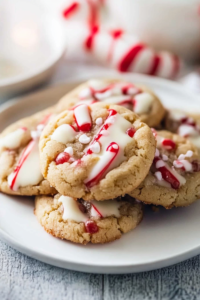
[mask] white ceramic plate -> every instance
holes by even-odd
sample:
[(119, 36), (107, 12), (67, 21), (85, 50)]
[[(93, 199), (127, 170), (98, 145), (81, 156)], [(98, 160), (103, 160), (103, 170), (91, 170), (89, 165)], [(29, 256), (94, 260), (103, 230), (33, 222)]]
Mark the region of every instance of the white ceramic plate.
[[(0, 194), (0, 237), (13, 247), (21, 252), (44, 262), (61, 267), (85, 272), (104, 273), (123, 273), (144, 271), (159, 268), (173, 264), (189, 258), (200, 253), (200, 201), (186, 208), (168, 210), (162, 209), (156, 213), (147, 208), (142, 223), (133, 231), (123, 236), (120, 240), (104, 245), (90, 245), (84, 246), (75, 244), (57, 239), (47, 234), (38, 222), (33, 213), (34, 205), (34, 200), (27, 197), (13, 197)], [(67, 84), (50, 88), (40, 92), (24, 97), (19, 101), (13, 101), (3, 105), (0, 109), (0, 131), (6, 126), (20, 117), (23, 117), (47, 106), (52, 104), (73, 86), (73, 84)], [(192, 109), (199, 108), (199, 101), (194, 95), (187, 92), (183, 87), (171, 82), (142, 76), (133, 75), (127, 76), (129, 80), (146, 84), (153, 88), (163, 101), (166, 106)]]
[(63, 37), (63, 28), (58, 20), (49, 13), (45, 11), (41, 4), (38, 0), (31, 1), (23, 0), (19, 0), (15, 1), (11, 0), (1, 0), (0, 3), (0, 59), (0, 99), (14, 93), (20, 92), (44, 81), (50, 76), (63, 55), (65, 47), (65, 40)]

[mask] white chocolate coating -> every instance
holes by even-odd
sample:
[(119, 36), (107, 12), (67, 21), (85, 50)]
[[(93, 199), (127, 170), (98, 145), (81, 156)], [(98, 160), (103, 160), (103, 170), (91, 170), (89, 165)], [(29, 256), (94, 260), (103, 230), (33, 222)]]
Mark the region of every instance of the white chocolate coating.
[(66, 144), (69, 142), (73, 142), (77, 134), (77, 133), (70, 125), (66, 124), (63, 124), (57, 128), (53, 133), (51, 137), (51, 139), (61, 143)]
[(154, 100), (152, 95), (148, 93), (144, 92), (146, 93), (143, 93), (136, 95), (134, 99), (136, 100), (136, 102), (134, 106), (134, 112), (138, 114), (143, 114), (148, 112), (149, 111), (153, 101)]
[(81, 211), (78, 206), (76, 200), (75, 200), (71, 197), (65, 196), (61, 196), (58, 201), (62, 203), (64, 210), (63, 217), (62, 215), (63, 220), (68, 220), (66, 219), (72, 220), (78, 222), (84, 222), (88, 219), (87, 215), (82, 212)]
[(16, 130), (15, 131), (8, 134), (4, 137), (0, 139), (0, 148), (15, 149), (19, 147), (20, 147), (21, 142), (24, 136), (26, 130), (24, 128), (20, 128)]
[[(121, 205), (121, 203), (115, 200), (109, 200), (105, 201), (91, 201), (92, 205), (94, 205), (101, 214), (103, 217), (107, 217), (111, 216), (120, 217), (120, 213), (119, 208)], [(99, 217), (99, 215), (96, 210), (92, 207), (91, 212), (91, 216), (94, 217)]]
[(16, 174), (16, 168), (8, 177), (8, 183), (11, 188), (15, 191), (17, 191), (19, 187), (24, 187), (30, 185), (36, 185), (42, 181), (43, 177), (40, 170), (39, 155), (39, 151), (38, 140), (32, 140), (23, 152), (21, 157), (18, 163), (17, 168), (19, 168), (19, 170)]
[(113, 157), (115, 153), (107, 151), (107, 147), (113, 142), (117, 144), (119, 146), (119, 150), (116, 156), (106, 171), (106, 173), (120, 165), (126, 158), (124, 155), (124, 150), (127, 144), (131, 142), (132, 138), (127, 134), (126, 133), (127, 129), (131, 128), (132, 124), (121, 116), (121, 115), (117, 113), (116, 115), (108, 117), (104, 124), (111, 124), (107, 131), (106, 129), (104, 135), (104, 131), (101, 131), (102, 135), (99, 140), (101, 144), (101, 150), (97, 155), (99, 159), (98, 161), (92, 169), (88, 177), (85, 182), (86, 183), (90, 181), (94, 178), (105, 168), (108, 163)]

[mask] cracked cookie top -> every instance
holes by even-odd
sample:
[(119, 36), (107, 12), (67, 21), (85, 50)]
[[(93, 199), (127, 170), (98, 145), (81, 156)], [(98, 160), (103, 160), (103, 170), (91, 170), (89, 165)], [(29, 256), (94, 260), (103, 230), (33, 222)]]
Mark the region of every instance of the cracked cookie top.
[(63, 112), (52, 122), (47, 125), (41, 137), (40, 144), (40, 158), (43, 175), (57, 190), (60, 194), (73, 197), (82, 198), (85, 200), (102, 200), (111, 199), (125, 194), (138, 186), (145, 177), (151, 165), (155, 151), (155, 139), (149, 127), (138, 119), (138, 116), (134, 113), (121, 106), (99, 103), (89, 106), (85, 104), (80, 104), (70, 110)]
[(56, 192), (43, 177), (40, 170), (39, 153), (39, 138), (44, 127), (48, 122), (51, 116), (51, 109), (49, 109), (19, 121), (11, 125), (1, 133), (0, 138), (0, 191), (10, 194), (25, 195), (52, 194)]
[(102, 202), (96, 201), (94, 200), (90, 202), (58, 194), (53, 197), (42, 196), (36, 197), (35, 204), (35, 215), (37, 216), (38, 220), (47, 232), (57, 237), (77, 243), (86, 244), (90, 242), (93, 243), (106, 243), (114, 240), (120, 238), (122, 234), (127, 232), (136, 227), (142, 219), (143, 213), (142, 205), (139, 202), (127, 195), (113, 200), (109, 200)]
[(184, 138), (172, 133), (165, 131), (153, 131), (157, 141), (157, 147), (152, 165), (149, 173), (146, 178), (137, 189), (132, 191), (130, 195), (138, 198), (146, 203), (159, 204), (166, 207), (179, 206), (185, 206), (195, 201), (200, 195), (200, 186), (199, 182), (200, 178), (200, 157), (197, 148), (189, 141)]
[(149, 126), (154, 127), (158, 126), (163, 118), (166, 111), (160, 101), (153, 92), (144, 86), (135, 85), (132, 83), (127, 82), (113, 79), (114, 80), (104, 79), (93, 79), (79, 86), (60, 100), (57, 106), (58, 111), (71, 108), (79, 103), (84, 103), (90, 105), (97, 102), (101, 102), (105, 103), (121, 105), (133, 111), (139, 115), (141, 120), (149, 125)]

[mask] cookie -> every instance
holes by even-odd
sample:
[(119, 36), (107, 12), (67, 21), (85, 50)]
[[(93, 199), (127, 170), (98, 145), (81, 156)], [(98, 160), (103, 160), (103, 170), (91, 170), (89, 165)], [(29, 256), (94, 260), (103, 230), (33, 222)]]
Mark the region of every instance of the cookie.
[(71, 108), (76, 105), (79, 101), (82, 103), (90, 104), (98, 102), (103, 102), (113, 104), (121, 105), (133, 111), (139, 115), (142, 122), (146, 123), (151, 127), (155, 127), (159, 125), (165, 114), (165, 110), (162, 104), (158, 98), (151, 90), (144, 86), (135, 85), (131, 83), (124, 82), (117, 79), (101, 79), (97, 80), (91, 80), (79, 86), (75, 89), (62, 98), (59, 102), (57, 106), (58, 111)]
[(113, 241), (120, 238), (123, 234), (135, 228), (139, 224), (142, 219), (143, 214), (142, 205), (129, 196), (118, 199), (101, 202), (94, 201), (88, 202), (81, 199), (75, 199), (70, 197), (57, 194), (55, 197), (43, 196), (37, 196), (35, 202), (35, 214), (41, 224), (48, 233), (56, 237), (74, 242), (75, 243), (86, 244), (90, 242), (93, 243), (105, 243)]
[(200, 114), (198, 115), (192, 114), (188, 114), (185, 112), (177, 110), (172, 110), (174, 111), (168, 111), (165, 118), (165, 128), (170, 131), (179, 134), (179, 135), (188, 138), (200, 151)]
[(133, 190), (130, 195), (148, 204), (162, 205), (167, 208), (183, 206), (187, 206), (192, 203), (200, 197), (200, 157), (198, 153), (198, 149), (188, 140), (175, 134), (165, 131), (154, 132), (157, 140), (157, 148), (152, 166), (147, 176), (137, 189)]
[(6, 193), (16, 195), (28, 195), (26, 196), (45, 194), (55, 194), (55, 189), (51, 187), (47, 180), (44, 179), (40, 171), (39, 152), (39, 137), (45, 125), (52, 115), (53, 109), (49, 109), (41, 112), (27, 118), (22, 119), (5, 129), (0, 136), (0, 191)]
[(59, 115), (45, 127), (40, 140), (40, 154), (41, 168), (43, 175), (60, 194), (73, 197), (82, 198), (85, 200), (100, 200), (111, 199), (125, 194), (138, 186), (147, 174), (152, 163), (155, 151), (155, 139), (150, 129), (146, 124), (141, 122), (136, 114), (121, 106), (99, 103), (90, 106), (82, 104), (70, 110), (65, 111)]

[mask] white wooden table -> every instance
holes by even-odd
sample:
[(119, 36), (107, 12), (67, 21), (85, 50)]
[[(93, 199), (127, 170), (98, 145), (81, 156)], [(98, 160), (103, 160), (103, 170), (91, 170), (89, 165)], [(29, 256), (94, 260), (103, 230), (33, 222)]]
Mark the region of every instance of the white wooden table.
[[(86, 300), (90, 299), (99, 300), (124, 300), (128, 299), (143, 300), (159, 299), (166, 300), (193, 300), (200, 299), (200, 255), (194, 258), (174, 266), (154, 271), (139, 274), (119, 275), (98, 275), (75, 272), (62, 269), (45, 264), (30, 258), (12, 249), (4, 243), (0, 241), (0, 300), (65, 300)], [(85, 67), (79, 68), (75, 68), (71, 66), (63, 65), (57, 72), (49, 84), (55, 83), (61, 81), (65, 81), (69, 78), (86, 73)], [(87, 67), (87, 74), (94, 72), (94, 69), (89, 70)]]

